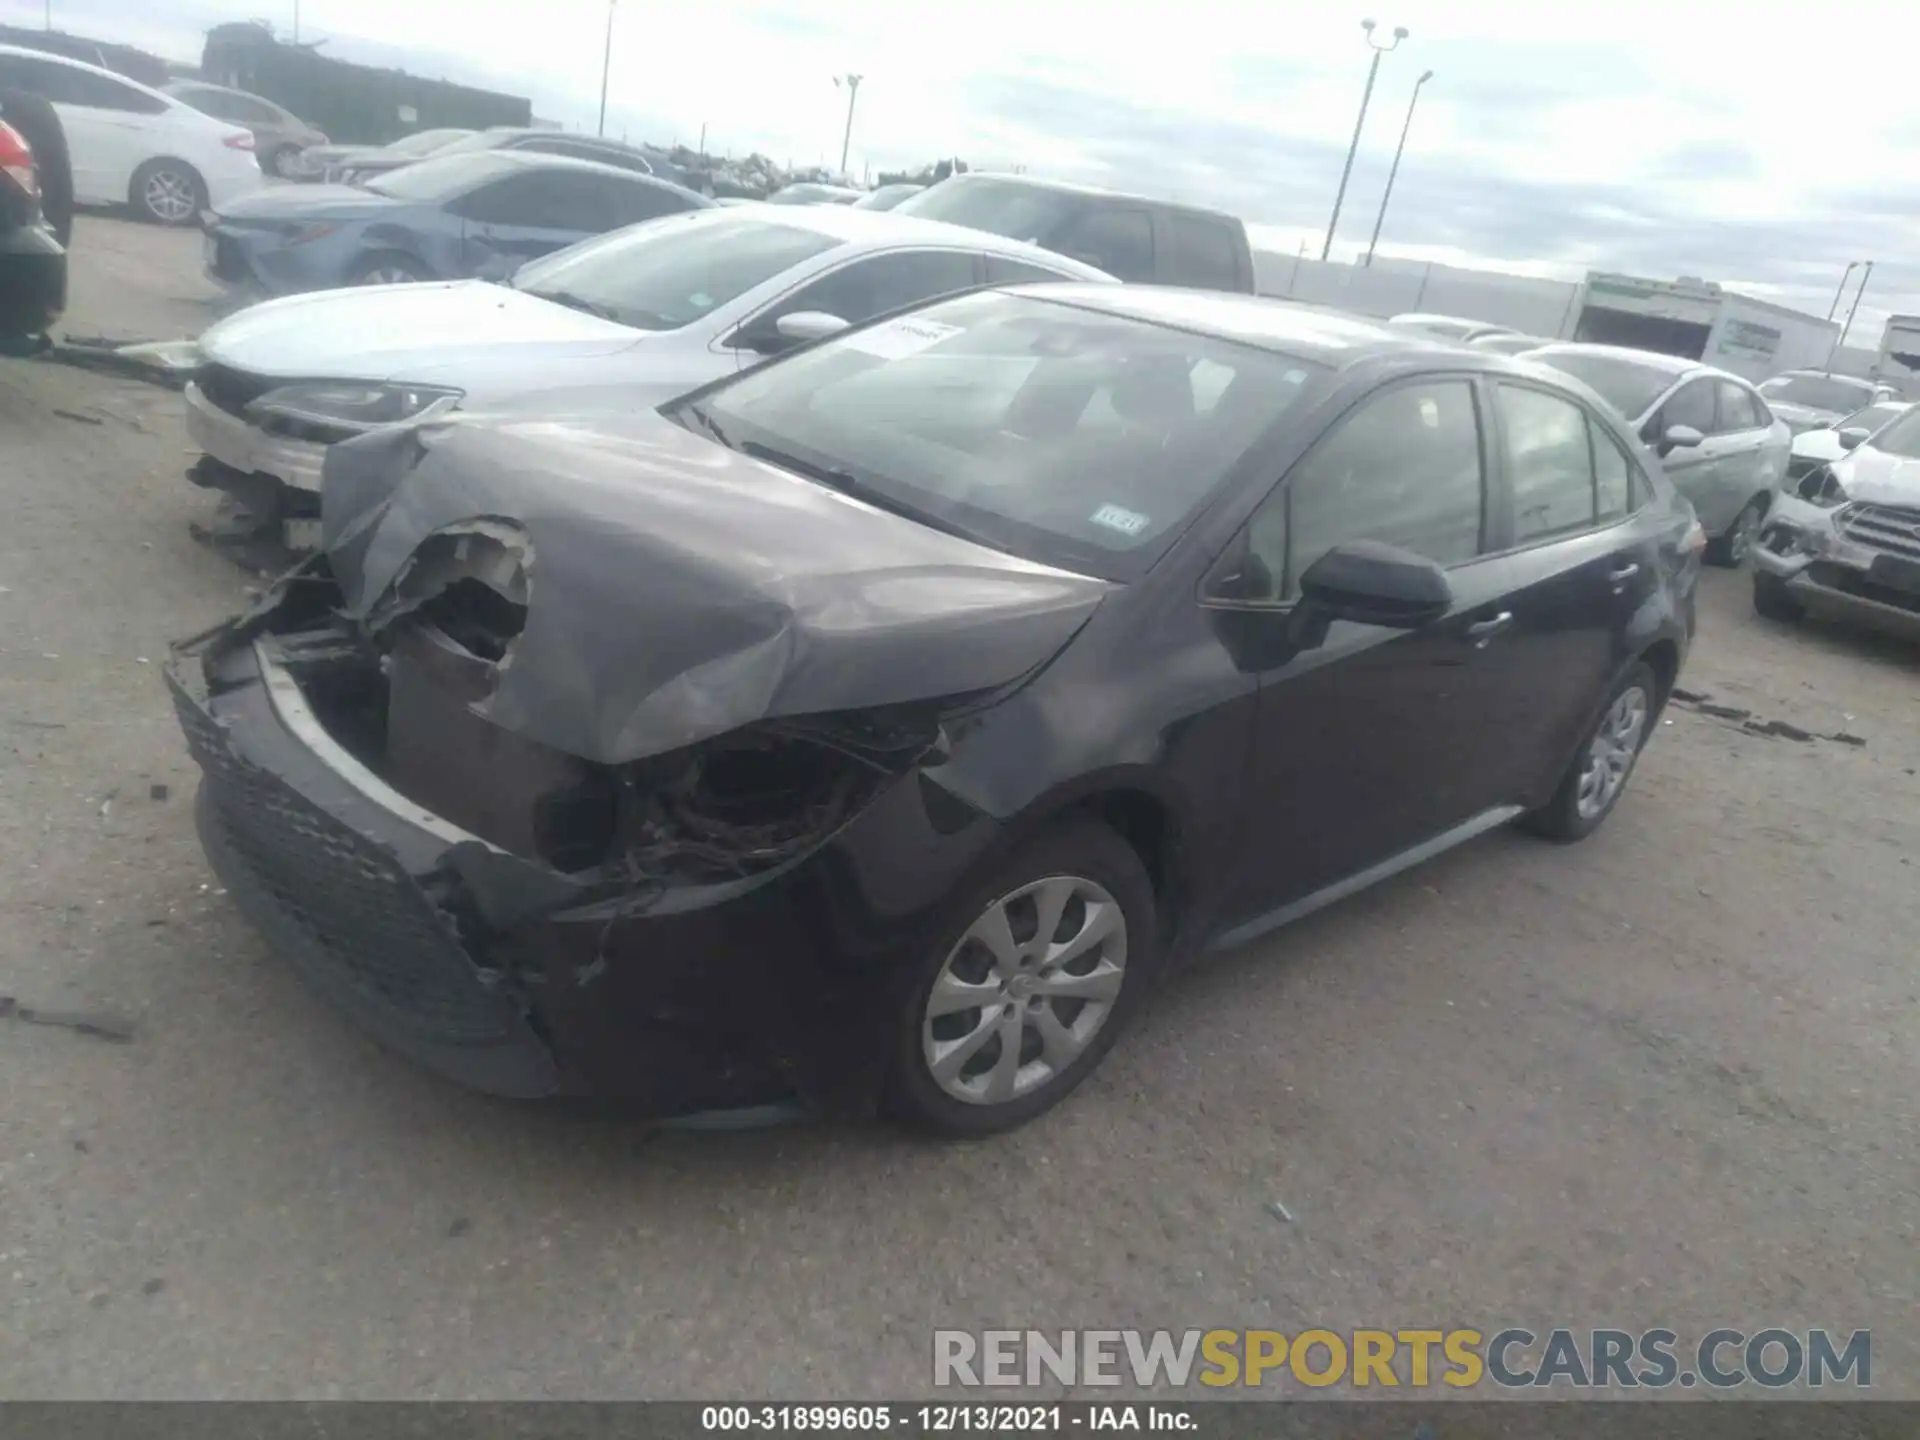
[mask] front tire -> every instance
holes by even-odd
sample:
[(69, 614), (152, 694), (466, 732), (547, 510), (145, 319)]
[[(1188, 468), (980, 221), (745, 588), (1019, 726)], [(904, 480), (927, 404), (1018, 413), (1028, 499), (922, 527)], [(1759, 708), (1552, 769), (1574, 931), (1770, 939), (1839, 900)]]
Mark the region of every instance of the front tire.
[(130, 185), (129, 201), (137, 214), (150, 222), (173, 228), (183, 228), (197, 224), (207, 205), (206, 187), (198, 172), (183, 162), (170, 159), (157, 159), (146, 162), (135, 172)]
[(279, 178), (290, 180), (294, 178), (292, 167), (300, 152), (299, 147), (292, 145), (282, 145), (271, 151), (267, 158), (265, 166), (268, 172)]
[(380, 285), (414, 283), (432, 278), (412, 257), (396, 252), (387, 251), (366, 256), (354, 267), (348, 282), (354, 285)]
[(1786, 582), (1779, 577), (1756, 570), (1752, 577), (1754, 610), (1762, 618), (1779, 623), (1794, 624), (1804, 618), (1805, 611), (1800, 603), (1787, 589)]
[(1615, 686), (1548, 804), (1526, 816), (1523, 824), (1534, 833), (1565, 844), (1584, 839), (1600, 827), (1623, 794), (1635, 763), (1651, 732), (1658, 705), (1658, 685), (1650, 667), (1638, 662)]
[(1726, 532), (1709, 543), (1705, 557), (1710, 563), (1727, 568), (1739, 568), (1749, 557), (1768, 508), (1768, 496), (1758, 495), (1751, 499), (1736, 517)]
[(1038, 835), (957, 904), (938, 941), (921, 956), (894, 1016), (886, 1110), (913, 1127), (948, 1137), (983, 1136), (1016, 1128), (1056, 1105), (1098, 1066), (1144, 993), (1155, 958), (1157, 927), (1153, 887), (1137, 852), (1110, 828), (1090, 820), (1074, 820)]

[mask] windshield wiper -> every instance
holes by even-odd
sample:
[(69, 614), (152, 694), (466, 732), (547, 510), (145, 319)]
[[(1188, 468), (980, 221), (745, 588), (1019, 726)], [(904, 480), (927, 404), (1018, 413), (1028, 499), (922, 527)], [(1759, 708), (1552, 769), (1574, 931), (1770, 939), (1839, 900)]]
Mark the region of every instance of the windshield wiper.
[(708, 411), (697, 404), (688, 403), (680, 407), (683, 413), (693, 418), (716, 442), (729, 449), (739, 449)]
[(944, 518), (897, 500), (842, 468), (810, 461), (755, 441), (744, 441), (737, 446), (742, 453), (795, 472), (851, 498), (857, 499), (875, 508), (975, 543), (986, 543), (977, 536)]
[(612, 308), (569, 291), (529, 290), (523, 293), (618, 323), (619, 317)]

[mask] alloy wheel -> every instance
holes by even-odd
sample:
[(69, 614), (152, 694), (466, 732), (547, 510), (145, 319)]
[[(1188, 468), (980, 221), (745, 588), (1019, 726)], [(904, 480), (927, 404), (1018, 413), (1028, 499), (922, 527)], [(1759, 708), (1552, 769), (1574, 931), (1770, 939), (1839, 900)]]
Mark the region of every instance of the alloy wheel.
[(196, 186), (191, 177), (177, 170), (162, 168), (148, 175), (142, 188), (142, 200), (153, 216), (170, 224), (181, 224), (193, 217), (197, 204)]
[(1648, 693), (1636, 684), (1620, 692), (1602, 719), (1589, 746), (1576, 788), (1575, 807), (1581, 820), (1591, 820), (1605, 813), (1618, 798), (1636, 759), (1643, 740), (1650, 711)]
[(1726, 550), (1729, 564), (1736, 567), (1747, 561), (1760, 525), (1760, 512), (1750, 504), (1737, 518), (1727, 540)]
[(403, 267), (390, 266), (376, 266), (365, 272), (361, 283), (368, 285), (387, 285), (413, 283), (417, 277)]
[(1103, 886), (1082, 876), (1056, 875), (1037, 880), (989, 903), (953, 947), (932, 985), (922, 1023), (922, 1053), (930, 1076), (945, 1094), (971, 1105), (997, 1105), (1011, 1101), (1058, 1077), (1080, 1057), (1110, 1017), (1126, 977), (1127, 925), (1121, 906)]

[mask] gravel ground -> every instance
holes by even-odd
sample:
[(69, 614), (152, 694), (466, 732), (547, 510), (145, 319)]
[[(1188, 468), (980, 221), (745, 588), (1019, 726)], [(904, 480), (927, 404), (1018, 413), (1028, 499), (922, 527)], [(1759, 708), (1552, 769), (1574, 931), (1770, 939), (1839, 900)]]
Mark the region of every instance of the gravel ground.
[[(1873, 1327), (1876, 1393), (1918, 1397), (1915, 1100), (1920, 1091), (1913, 856), (1920, 847), (1920, 656), (1833, 630), (1769, 628), (1750, 614), (1745, 576), (1708, 574), (1700, 640), (1682, 686), (1763, 719), (1866, 743), (1751, 734), (1734, 718), (1675, 708), (1606, 829), (1573, 849), (1499, 832), (1177, 982), (1075, 1100), (1024, 1132), (983, 1145), (929, 1146), (879, 1128), (812, 1125), (734, 1134), (662, 1132), (471, 1098), (383, 1054), (310, 997), (244, 926), (205, 868), (189, 820), (194, 781), (157, 672), (167, 643), (232, 611), (252, 579), (187, 536), (211, 502), (187, 484), (177, 396), (78, 370), (0, 361), (0, 993), (46, 1009), (112, 1011), (134, 1022), (129, 1043), (0, 1020), (0, 1393), (12, 1397), (627, 1397), (924, 1393), (934, 1326), (1669, 1326), (1691, 1339), (1715, 1325)], [(89, 218), (80, 228), (71, 333), (164, 338), (207, 322), (196, 238)]]

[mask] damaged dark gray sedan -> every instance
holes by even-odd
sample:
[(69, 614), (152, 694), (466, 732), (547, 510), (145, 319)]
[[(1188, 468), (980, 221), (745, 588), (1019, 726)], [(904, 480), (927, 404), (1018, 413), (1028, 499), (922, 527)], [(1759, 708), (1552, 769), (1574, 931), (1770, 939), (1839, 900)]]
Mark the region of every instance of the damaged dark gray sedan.
[(198, 812), (207, 855), (255, 924), (322, 992), (388, 1045), (468, 1086), (511, 1097), (598, 1092), (666, 1117), (787, 1103), (889, 1113), (948, 1134), (1002, 1130), (1046, 1110), (1092, 1071), (1168, 960), (1241, 941), (1514, 817), (1563, 840), (1591, 833), (1614, 807), (1687, 652), (1703, 534), (1648, 452), (1577, 382), (1407, 332), (1246, 297), (1115, 287), (1051, 286), (967, 295), (858, 328), (651, 412), (625, 413), (605, 396), (419, 422), (337, 445), (327, 458), (323, 550), (240, 618), (184, 646), (169, 679), (203, 779)]

